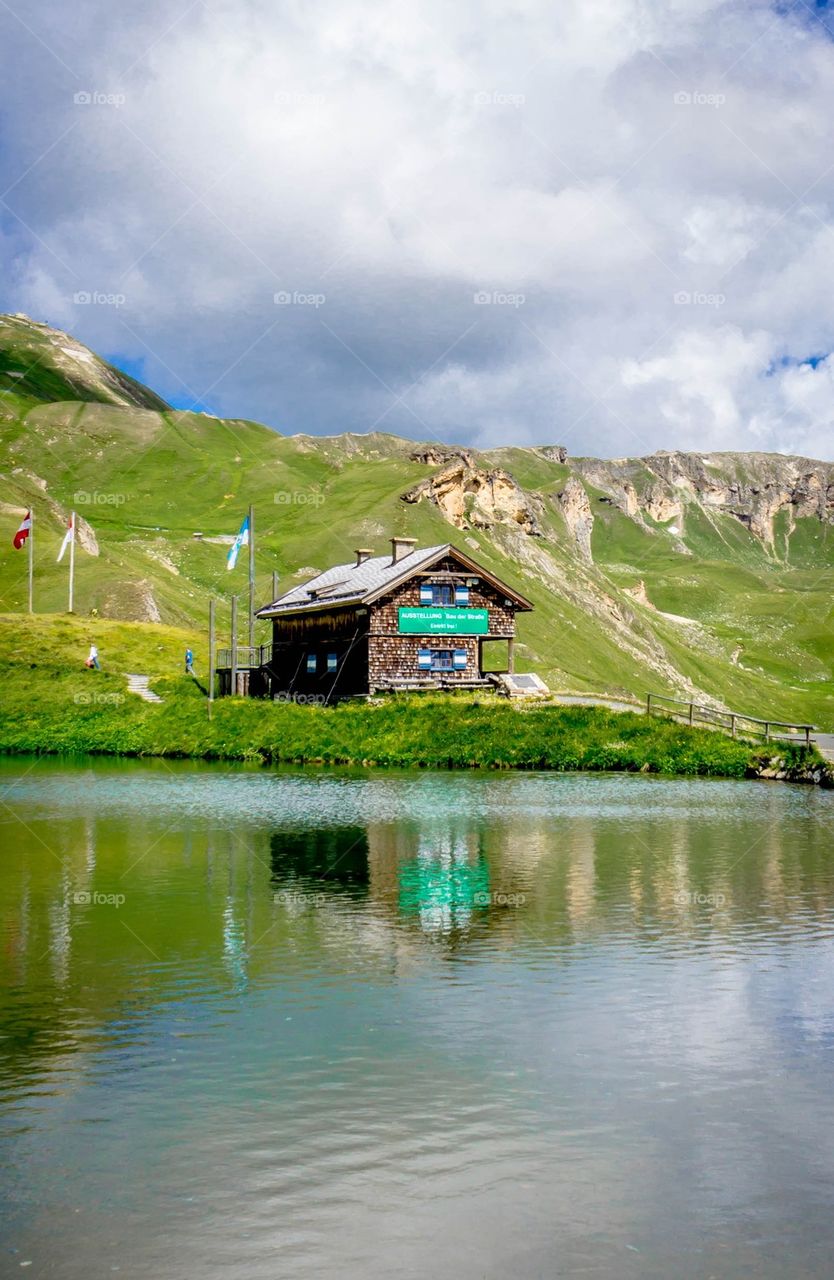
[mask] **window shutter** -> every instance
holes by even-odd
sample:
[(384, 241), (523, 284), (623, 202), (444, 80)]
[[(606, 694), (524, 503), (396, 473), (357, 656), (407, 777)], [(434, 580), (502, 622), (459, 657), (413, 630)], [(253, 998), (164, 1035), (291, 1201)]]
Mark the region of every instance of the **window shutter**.
[(468, 654), (466, 650), (455, 650), (453, 657), (453, 664), (455, 670), (465, 669), (467, 665)]
[(455, 603), (459, 606), (468, 606), (469, 602), (469, 590), (468, 586), (462, 585), (455, 588)]
[(431, 605), (433, 601), (432, 585), (423, 582), (420, 586), (420, 605)]
[(418, 652), (418, 669), (431, 669), (432, 663), (432, 657), (431, 650), (425, 649), (420, 649)]

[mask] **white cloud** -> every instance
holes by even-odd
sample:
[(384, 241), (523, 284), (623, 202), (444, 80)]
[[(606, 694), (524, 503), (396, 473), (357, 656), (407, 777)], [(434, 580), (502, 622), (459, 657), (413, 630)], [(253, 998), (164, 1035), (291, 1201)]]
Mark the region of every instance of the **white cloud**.
[[(795, 361), (834, 348), (831, 203), (834, 187), (827, 133), (834, 50), (823, 23), (805, 8), (781, 13), (763, 2), (535, 0), (378, 5), (358, 0), (279, 8), (242, 0), (112, 10), (98, 0), (79, 0), (71, 23), (57, 0), (35, 0), (26, 22), (54, 54), (8, 13), (1, 18), (7, 62), (0, 98), (8, 135), (0, 223), (6, 306), (66, 326), (107, 353), (146, 358), (147, 376), (163, 394), (187, 401), (189, 387), (219, 412), (260, 418), (286, 430), (362, 430), (381, 418), (390, 430), (495, 443), (564, 439), (574, 451), (620, 454), (662, 447), (813, 448), (832, 457), (825, 408), (827, 364), (803, 373)], [(124, 292), (119, 313), (70, 303), (77, 289)], [(273, 306), (275, 292), (326, 295), (324, 305)], [(524, 297), (522, 304), (473, 304), (481, 290)], [(75, 104), (79, 90), (100, 100)]]

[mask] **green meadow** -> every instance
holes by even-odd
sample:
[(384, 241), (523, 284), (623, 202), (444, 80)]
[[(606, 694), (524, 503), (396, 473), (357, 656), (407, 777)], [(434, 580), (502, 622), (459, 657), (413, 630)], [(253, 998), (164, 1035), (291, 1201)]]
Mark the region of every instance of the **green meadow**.
[[(750, 744), (707, 729), (693, 729), (666, 719), (593, 707), (511, 704), (496, 695), (425, 695), (347, 702), (331, 708), (235, 698), (208, 703), (205, 646), (187, 630), (159, 625), (54, 617), (27, 618), (7, 615), (0, 618), (0, 661), (5, 669), (0, 704), (0, 751), (5, 753), (82, 754), (187, 757), (274, 762), (563, 770), (612, 770), (739, 778), (778, 755), (796, 766), (817, 758), (794, 747), (764, 752)], [(147, 703), (127, 690), (128, 673), (148, 674), (161, 703)], [(83, 662), (93, 634), (100, 649), (102, 672), (87, 671)], [(196, 681), (183, 673), (183, 651), (187, 643), (195, 645)]]

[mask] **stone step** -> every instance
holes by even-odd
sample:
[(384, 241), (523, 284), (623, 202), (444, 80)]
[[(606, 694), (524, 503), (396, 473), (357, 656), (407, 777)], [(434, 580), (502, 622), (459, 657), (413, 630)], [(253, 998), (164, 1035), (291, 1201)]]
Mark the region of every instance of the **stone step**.
[(149, 683), (150, 677), (139, 674), (127, 674), (126, 677), (129, 692), (135, 693), (145, 701), (153, 703), (159, 703), (163, 701), (160, 696), (149, 688)]

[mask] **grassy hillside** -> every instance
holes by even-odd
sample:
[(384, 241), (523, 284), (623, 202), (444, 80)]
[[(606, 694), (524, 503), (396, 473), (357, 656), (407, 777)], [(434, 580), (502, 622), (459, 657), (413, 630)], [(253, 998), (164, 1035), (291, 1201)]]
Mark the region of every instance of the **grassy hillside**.
[[(36, 610), (54, 614), (66, 608), (66, 566), (54, 563), (69, 510), (80, 515), (75, 609), (98, 635), (102, 619), (149, 620), (204, 635), (209, 597), (218, 597), (220, 627), (227, 627), (229, 593), (247, 594), (244, 556), (233, 574), (225, 572), (226, 539), (236, 532), (250, 502), (256, 506), (257, 602), (271, 599), (273, 569), (283, 590), (330, 564), (350, 559), (356, 545), (384, 550), (392, 533), (417, 537), (421, 543), (457, 542), (533, 600), (535, 611), (519, 620), (518, 666), (539, 672), (552, 688), (642, 696), (646, 690), (692, 694), (751, 712), (834, 727), (834, 526), (792, 497), (772, 518), (772, 542), (757, 532), (758, 504), (783, 484), (782, 463), (801, 473), (803, 460), (768, 460), (765, 455), (717, 455), (693, 483), (665, 477), (666, 458), (612, 463), (561, 458), (555, 450), (511, 448), (470, 456), (465, 475), (482, 489), (460, 496), (467, 517), (456, 522), (433, 498), (404, 502), (402, 496), (443, 471), (443, 462), (414, 460), (415, 444), (389, 435), (286, 438), (255, 423), (177, 412), (66, 336), (24, 320), (0, 317), (0, 513), (7, 534), (0, 539), (0, 607), (13, 613), (26, 608), (26, 555), (10, 545), (21, 511), (32, 505), (36, 514)], [(525, 532), (513, 507), (489, 506), (496, 468), (516, 486), (514, 501), (536, 521), (535, 533)], [(592, 525), (586, 549), (565, 488), (575, 481)], [(748, 476), (742, 498), (755, 513), (751, 528), (746, 509), (733, 512), (740, 477)], [(659, 498), (686, 508), (669, 516)], [(815, 482), (824, 502), (827, 473)], [(716, 493), (700, 494), (707, 481)]]

